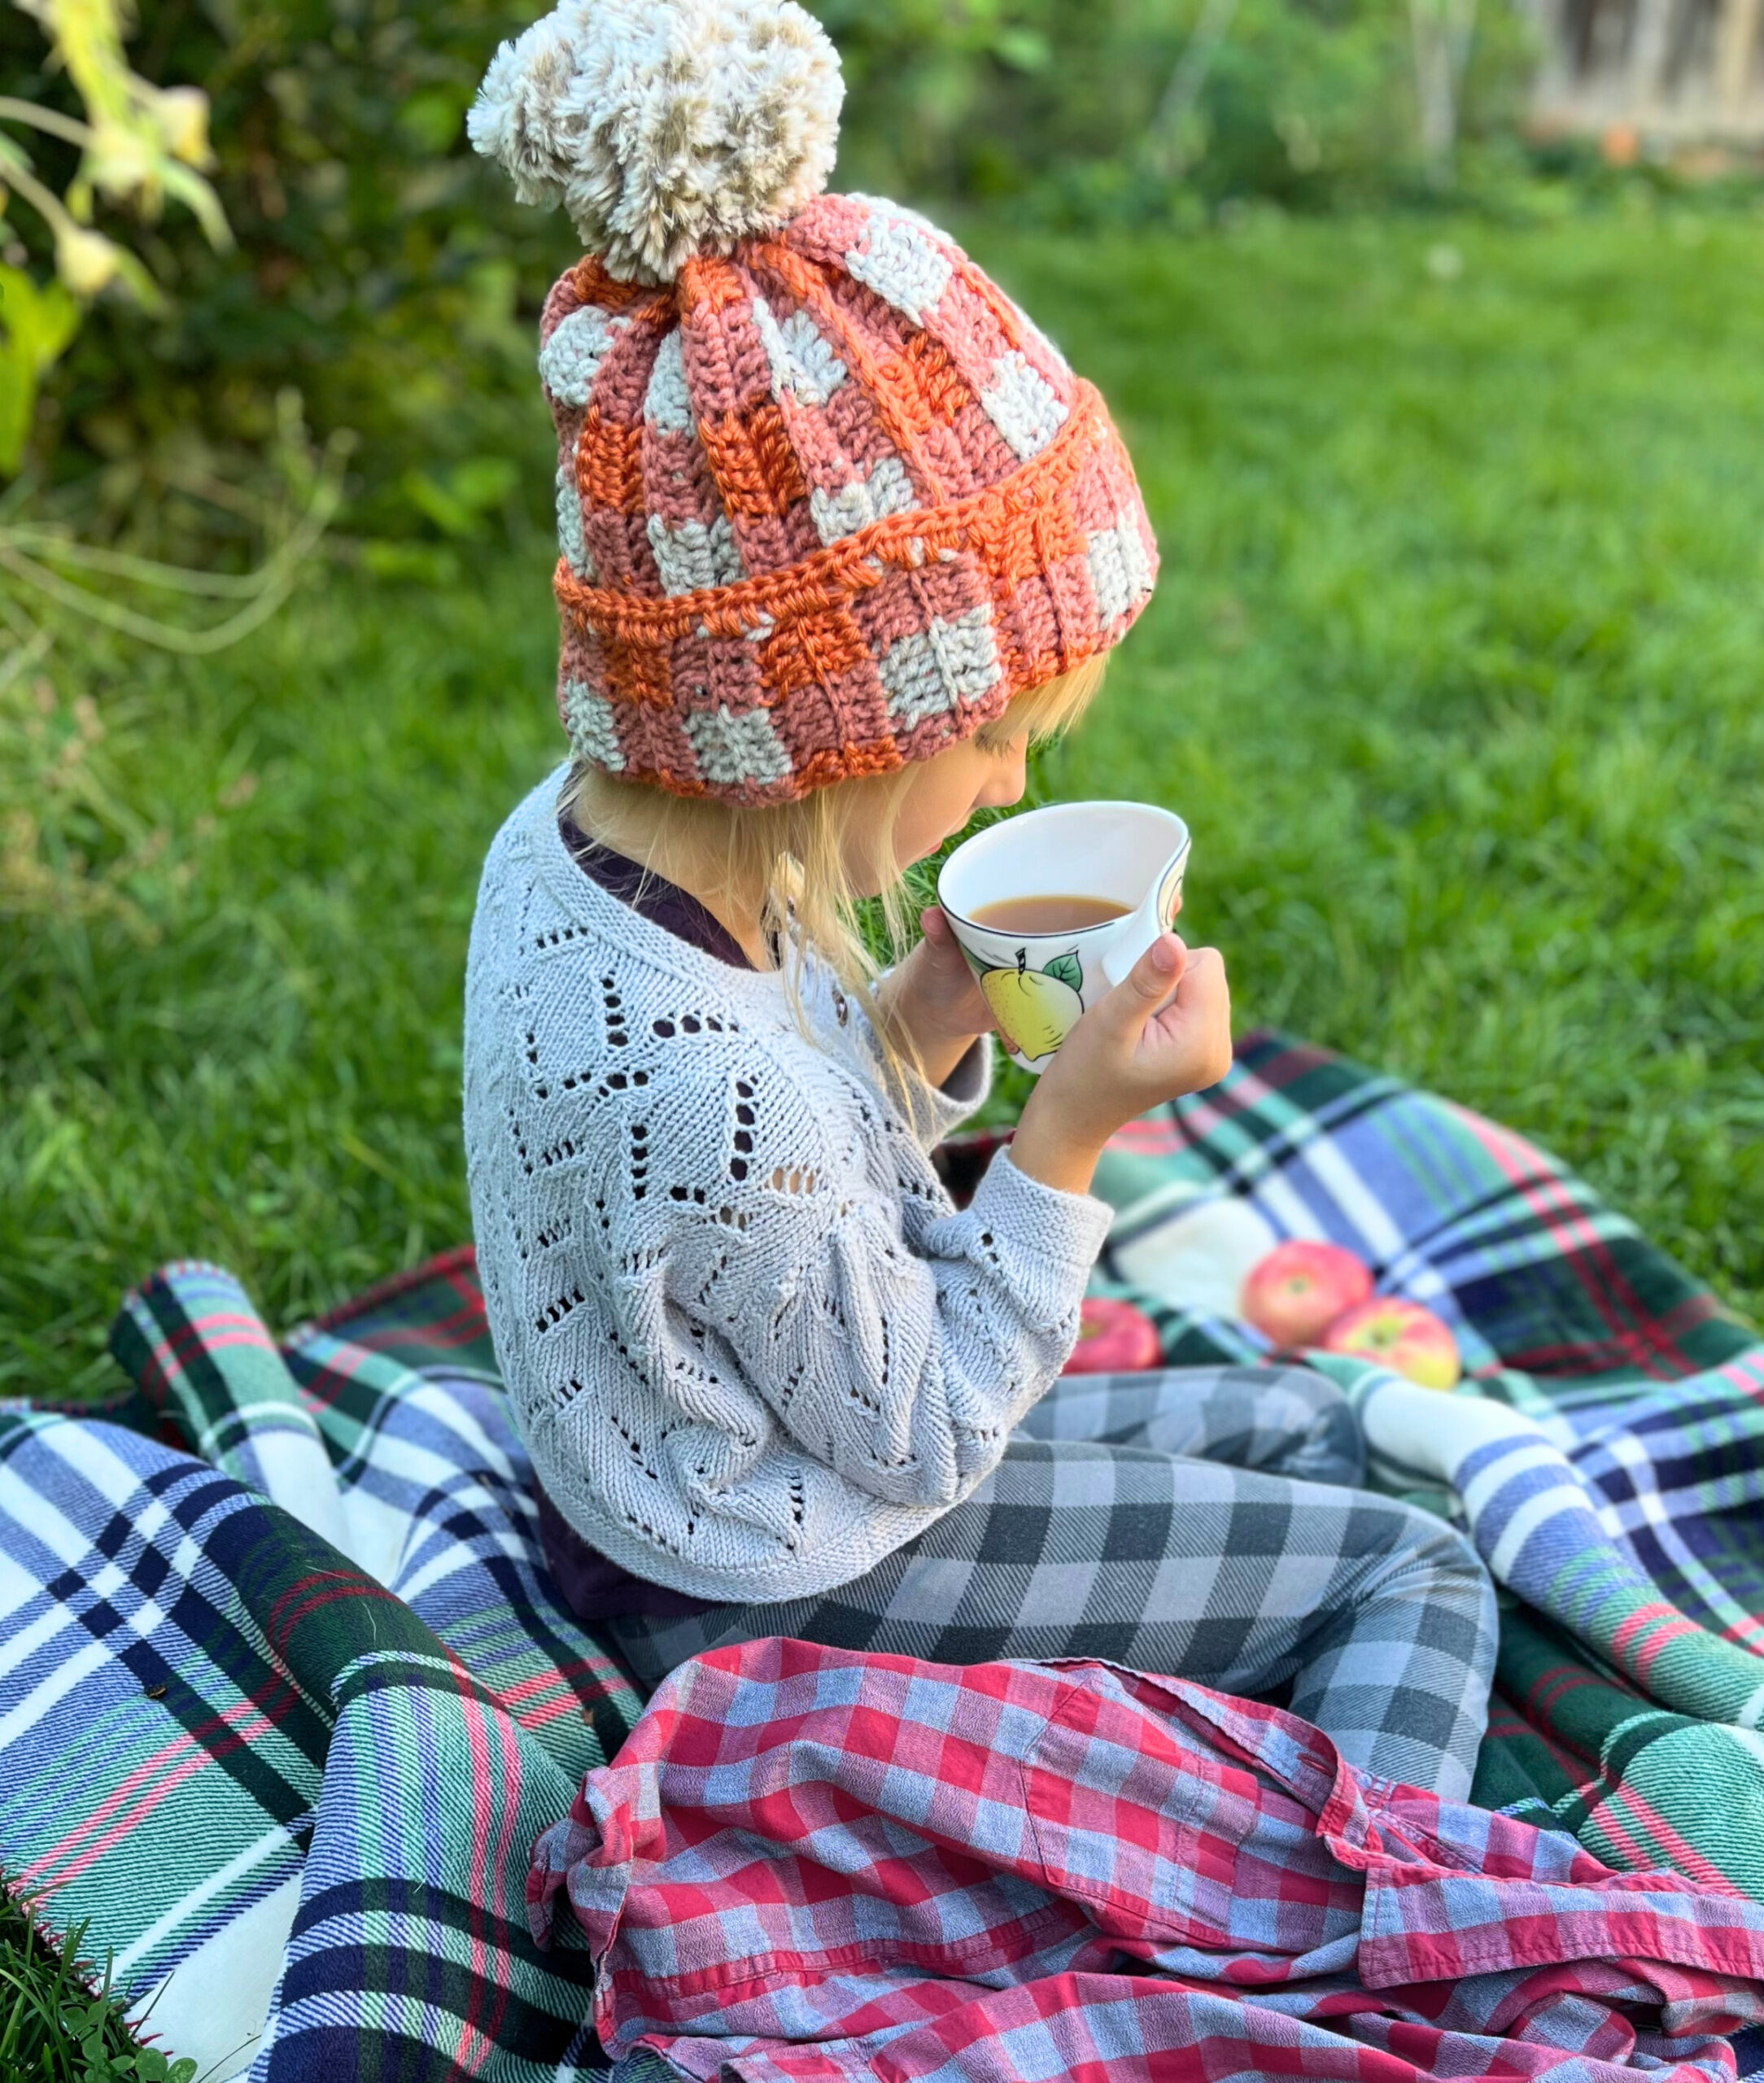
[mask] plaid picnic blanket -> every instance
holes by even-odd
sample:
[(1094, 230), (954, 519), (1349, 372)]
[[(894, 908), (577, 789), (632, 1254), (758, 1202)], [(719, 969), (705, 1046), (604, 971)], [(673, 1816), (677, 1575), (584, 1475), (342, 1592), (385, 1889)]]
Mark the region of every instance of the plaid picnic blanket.
[(640, 2075), (647, 2052), (688, 2083), (858, 2083), (872, 2076), (944, 2083), (1166, 2083), (1167, 2078), (1299, 2076), (1351, 2083), (1552, 2076), (1606, 2083), (1644, 2071), (1673, 2083), (1732, 2075), (1729, 2032), (1764, 2015), (1764, 1906), (1662, 1874), (1613, 1874), (1567, 1837), (1359, 1773), (1316, 1728), (1276, 1708), (1092, 1662), (948, 1666), (771, 1639), (695, 1658), (666, 1680), (614, 1766), (589, 1775), (570, 1812), (536, 1845), (528, 1896), (543, 1934), (581, 1927), (596, 1963), (596, 2020), (621, 2077)]
[(540, 1563), (528, 1465), (487, 1354), (469, 1254), (356, 1306), (369, 1332), (413, 1304), (428, 1328), (421, 1370), (348, 1336), (349, 1312), (277, 1347), (231, 1275), (199, 1264), (172, 1267), (129, 1298), (112, 1341), (138, 1391), (107, 1422), (20, 1410), (0, 1417), (0, 1860), (10, 1881), (40, 1894), (51, 1928), (90, 1919), (86, 1945), (169, 2047), (218, 2080), (247, 2068), (264, 2083), (351, 2077), (555, 2079), (595, 2061), (584, 1955), (536, 1953), (522, 1906), (528, 1848), (633, 1725), (640, 1704), (609, 1657), (557, 1603)]
[(1470, 1375), (1461, 1395), (1444, 1398), (1357, 1363), (1320, 1360), (1359, 1402), (1380, 1486), (1415, 1496), (1468, 1527), (1504, 1596), (1496, 1697), (1473, 1793), (1478, 1802), (1573, 1832), (1603, 1861), (1631, 1869), (1668, 1864), (1695, 1878), (1723, 1876), (1764, 1901), (1764, 1343), (1583, 1183), (1522, 1137), (1453, 1104), (1317, 1049), (1264, 1035), (1249, 1039), (1222, 1085), (1132, 1126), (1106, 1156), (1097, 1190), (1116, 1206), (1102, 1275), (1155, 1316), (1171, 1364), (1264, 1358), (1266, 1342), (1234, 1315), (1242, 1276), (1273, 1243), (1292, 1235), (1337, 1242), (1373, 1265), (1380, 1289), (1421, 1301), (1452, 1324)]
[[(88, 1943), (143, 2000), (167, 2043), (223, 2076), (570, 2078), (594, 2060), (584, 1951), (536, 1952), (519, 1909), (528, 1846), (633, 1725), (640, 1705), (600, 1644), (557, 1607), (540, 1563), (525, 1458), (498, 1383), (469, 1251), (456, 1251), (369, 1293), (277, 1346), (229, 1276), (199, 1265), (169, 1269), (129, 1299), (113, 1346), (136, 1386), (102, 1415), (0, 1412), (0, 1867), (45, 1893), (51, 1924), (92, 1919)], [(1244, 1268), (1282, 1235), (1332, 1236), (1454, 1323), (1482, 1395), (1432, 1400), (1417, 1429), (1390, 1377), (1353, 1372), (1383, 1479), (1463, 1517), (1509, 1587), (1497, 1705), (1476, 1799), (1576, 1836), (1609, 1866), (1725, 1877), (1762, 1897), (1764, 1391), (1753, 1334), (1558, 1165), (1492, 1124), (1321, 1051), (1261, 1036), (1216, 1091), (1136, 1125), (1108, 1155), (1098, 1185), (1119, 1210), (1098, 1285), (1134, 1295), (1157, 1317), (1170, 1361), (1258, 1357), (1259, 1341), (1232, 1313)], [(1764, 2067), (1748, 2034), (1741, 2072)]]

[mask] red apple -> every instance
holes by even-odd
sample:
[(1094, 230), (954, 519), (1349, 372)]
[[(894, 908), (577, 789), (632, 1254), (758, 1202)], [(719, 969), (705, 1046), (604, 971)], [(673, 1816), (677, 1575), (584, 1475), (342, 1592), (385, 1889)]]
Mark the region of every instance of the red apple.
[(1377, 1360), (1420, 1386), (1441, 1390), (1452, 1389), (1461, 1377), (1461, 1362), (1452, 1330), (1437, 1315), (1419, 1304), (1395, 1297), (1378, 1295), (1350, 1309), (1330, 1327), (1322, 1341), (1324, 1350)]
[(1082, 1301), (1079, 1339), (1063, 1371), (1067, 1374), (1122, 1373), (1143, 1370), (1162, 1364), (1162, 1348), (1158, 1329), (1150, 1317), (1130, 1303), (1116, 1299), (1088, 1297)]
[(1239, 1307), (1243, 1318), (1273, 1343), (1277, 1350), (1290, 1351), (1316, 1343), (1338, 1317), (1372, 1295), (1372, 1270), (1351, 1251), (1331, 1243), (1297, 1239), (1282, 1242), (1255, 1264), (1243, 1284)]

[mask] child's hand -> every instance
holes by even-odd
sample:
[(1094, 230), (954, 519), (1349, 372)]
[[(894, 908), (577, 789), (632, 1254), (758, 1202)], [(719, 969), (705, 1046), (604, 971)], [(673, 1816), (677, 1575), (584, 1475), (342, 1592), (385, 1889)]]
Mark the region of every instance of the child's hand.
[(1125, 980), (1085, 1012), (1060, 1047), (1028, 1103), (1011, 1147), (1012, 1160), (1024, 1173), (1068, 1191), (1085, 1191), (1104, 1144), (1124, 1124), (1162, 1103), (1218, 1082), (1231, 1063), (1229, 995), (1222, 959), (1213, 948), (1189, 950), (1175, 935), (1165, 934), (1142, 957)]
[(995, 1020), (941, 909), (933, 905), (921, 914), (922, 941), (880, 984), (876, 995), (879, 1021), (893, 1033), (897, 1046), (908, 1045), (932, 1085), (941, 1084), (954, 1072), (976, 1037), (993, 1030)]

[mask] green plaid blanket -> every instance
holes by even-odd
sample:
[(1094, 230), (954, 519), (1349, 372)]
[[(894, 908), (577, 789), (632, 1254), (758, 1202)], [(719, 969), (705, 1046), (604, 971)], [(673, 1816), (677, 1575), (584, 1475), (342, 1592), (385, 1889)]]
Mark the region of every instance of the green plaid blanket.
[[(478, 2077), (538, 2083), (594, 2063), (585, 1953), (536, 1951), (523, 1904), (528, 1849), (633, 1725), (640, 1702), (603, 1648), (557, 1605), (540, 1562), (528, 1465), (493, 1370), (469, 1253), (455, 1252), (277, 1347), (232, 1276), (201, 1264), (171, 1266), (129, 1298), (111, 1343), (137, 1388), (103, 1419), (15, 1409), (0, 1417), (0, 1857), (10, 1880), (42, 1896), (50, 1925), (90, 1919), (86, 1946), (151, 2016), (152, 2029), (207, 2076), (295, 2079)], [(421, 1325), (416, 1366), (387, 1349), (389, 1325)]]
[[(170, 1268), (129, 1299), (113, 1343), (134, 1387), (105, 1413), (0, 1413), (0, 1862), (105, 1950), (166, 2041), (217, 2076), (565, 2079), (594, 2064), (582, 1952), (534, 1950), (521, 1906), (529, 1845), (629, 1727), (640, 1705), (602, 1646), (557, 1606), (539, 1561), (525, 1458), (497, 1382), (470, 1255), (459, 1251), (374, 1290), (277, 1346), (229, 1275), (198, 1264)], [(1476, 1797), (1578, 1837), (1615, 1867), (1673, 1866), (1764, 1892), (1764, 1349), (1707, 1294), (1550, 1159), (1485, 1120), (1321, 1051), (1261, 1036), (1217, 1090), (1137, 1124), (1110, 1151), (1098, 1186), (1119, 1210), (1098, 1281), (1152, 1310), (1171, 1362), (1258, 1356), (1258, 1339), (1232, 1312), (1242, 1271), (1282, 1235), (1329, 1236), (1373, 1261), (1384, 1287), (1427, 1302), (1457, 1330), (1478, 1393), (1440, 1399), (1369, 1369), (1347, 1369), (1384, 1480), (1467, 1523), (1506, 1590), (1500, 1689)]]

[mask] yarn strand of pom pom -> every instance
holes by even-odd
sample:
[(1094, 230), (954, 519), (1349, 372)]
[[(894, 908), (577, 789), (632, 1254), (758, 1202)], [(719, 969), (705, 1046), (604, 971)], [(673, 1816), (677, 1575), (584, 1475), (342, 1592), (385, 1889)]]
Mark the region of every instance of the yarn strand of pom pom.
[(506, 169), (522, 202), (566, 208), (587, 248), (623, 278), (653, 285), (672, 281), (695, 254), (727, 254), (741, 238), (779, 229), (824, 189), (836, 151), (843, 85), (836, 53), (823, 29), (795, 0), (565, 0), (497, 52), (467, 121), (474, 148)]

